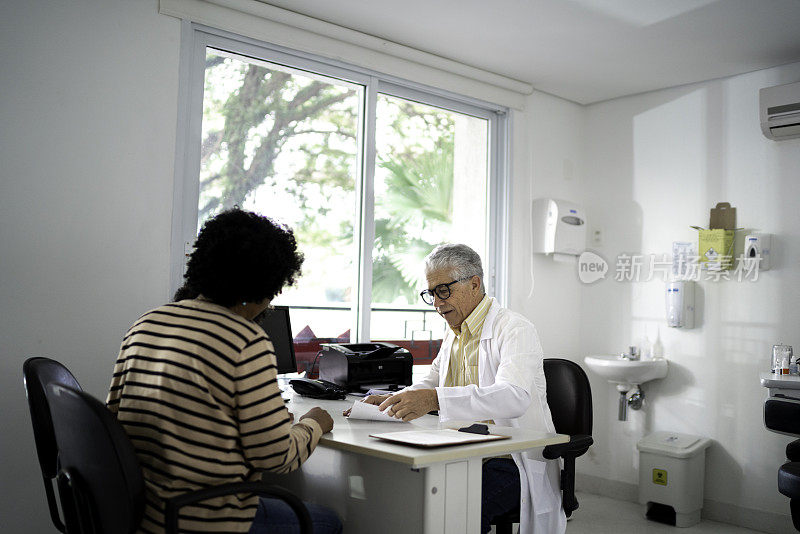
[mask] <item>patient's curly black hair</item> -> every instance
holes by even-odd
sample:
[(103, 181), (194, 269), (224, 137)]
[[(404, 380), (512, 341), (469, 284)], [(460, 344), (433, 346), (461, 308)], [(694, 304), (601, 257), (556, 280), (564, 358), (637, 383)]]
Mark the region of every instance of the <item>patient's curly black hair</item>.
[(206, 222), (199, 233), (189, 260), (185, 280), (186, 285), (196, 292), (217, 304), (228, 307), (241, 302), (260, 302), (267, 298), (272, 299), (287, 285), (293, 285), (299, 273), (304, 257), (297, 249), (297, 244), (292, 230), (258, 214), (242, 210), (237, 207), (221, 213)]

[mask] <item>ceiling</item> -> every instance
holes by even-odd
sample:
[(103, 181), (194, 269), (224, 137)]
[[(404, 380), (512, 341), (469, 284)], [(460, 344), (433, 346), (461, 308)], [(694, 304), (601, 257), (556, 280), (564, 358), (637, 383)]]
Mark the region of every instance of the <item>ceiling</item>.
[(405, 0), (401, 2), (385, 0), (261, 0), (265, 3), (525, 82), (540, 90), (584, 105), (627, 95), (733, 75), (800, 61), (800, 0)]

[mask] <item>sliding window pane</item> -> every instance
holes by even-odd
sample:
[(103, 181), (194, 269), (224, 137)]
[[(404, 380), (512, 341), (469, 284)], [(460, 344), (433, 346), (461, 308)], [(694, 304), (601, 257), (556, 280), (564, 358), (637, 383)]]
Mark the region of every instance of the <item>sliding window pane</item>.
[(487, 236), (488, 133), (489, 123), (484, 119), (379, 93), (377, 104), (375, 189), (375, 239), (373, 251), (371, 338), (394, 341), (413, 349), (415, 360), (421, 363), (436, 355), (436, 340), (441, 340), (444, 324), (433, 308), (422, 303), (418, 294), (426, 285), (423, 269), (423, 259), (436, 245), (446, 242), (466, 243), (473, 248), (485, 259)]
[(357, 252), (354, 236), (354, 215), (356, 211), (356, 184), (360, 158), (359, 145), (363, 87), (332, 78), (234, 54), (208, 47), (206, 58), (203, 115), (198, 228), (208, 217), (235, 205), (270, 217), (293, 228), (300, 248), (306, 258), (297, 285), (284, 291), (274, 302), (292, 307), (291, 317), (300, 367), (306, 358), (313, 359), (320, 340), (348, 340), (352, 314)]

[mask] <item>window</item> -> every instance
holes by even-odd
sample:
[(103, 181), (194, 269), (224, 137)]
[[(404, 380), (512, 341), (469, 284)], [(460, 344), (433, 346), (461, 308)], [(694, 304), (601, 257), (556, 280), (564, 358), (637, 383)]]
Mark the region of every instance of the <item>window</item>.
[(354, 259), (356, 255), (353, 209), (356, 205), (356, 183), (359, 158), (358, 127), (362, 119), (363, 86), (207, 47), (206, 51), (199, 181), (198, 229), (208, 217), (236, 205), (268, 216), (292, 227), (306, 259), (299, 282), (279, 296), (275, 303), (304, 307), (302, 312), (295, 308), (294, 322), (309, 327), (309, 337), (336, 338), (349, 336), (353, 291), (356, 280)]
[[(496, 257), (504, 236), (499, 236), (502, 184), (499, 161), (502, 150), (503, 111), (431, 93), (380, 76), (257, 43), (196, 30), (187, 90), (186, 151), (176, 196), (176, 241), (190, 246), (199, 227), (208, 217), (235, 205), (264, 214), (292, 227), (306, 259), (300, 281), (277, 297), (274, 303), (290, 306), (299, 367), (308, 368), (322, 342), (387, 340), (410, 348), (417, 362), (428, 363), (435, 355), (444, 330), (444, 321), (417, 296), (426, 286), (421, 261), (440, 242), (466, 242), (482, 255), (488, 290), (496, 288)], [(176, 263), (183, 269), (182, 251), (175, 251)]]
[[(374, 211), (375, 238), (372, 253), (372, 278), (370, 339), (428, 341), (441, 334), (441, 325), (433, 318), (432, 309), (420, 301), (419, 292), (427, 286), (422, 269), (424, 257), (438, 244), (444, 242), (461, 242), (472, 246), (482, 257), (486, 258), (488, 162), (487, 158), (488, 120), (385, 94), (378, 94), (376, 120), (375, 206)], [(427, 344), (432, 353), (424, 357), (435, 357), (434, 345)]]

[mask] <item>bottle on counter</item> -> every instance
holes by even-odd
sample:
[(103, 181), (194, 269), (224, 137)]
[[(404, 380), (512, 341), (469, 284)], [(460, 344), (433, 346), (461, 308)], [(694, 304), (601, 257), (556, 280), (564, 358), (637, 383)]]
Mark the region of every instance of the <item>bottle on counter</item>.
[(771, 359), (771, 373), (776, 374), (780, 374), (780, 362), (781, 358), (780, 351), (780, 347), (783, 345), (777, 344), (772, 346)]
[(646, 330), (642, 341), (641, 352), (641, 359), (645, 360), (649, 360), (653, 359), (653, 354), (652, 352), (653, 346), (649, 339)]
[(653, 344), (651, 349), (652, 359), (663, 359), (663, 355), (664, 349), (660, 337), (660, 327), (657, 331), (657, 337)]

